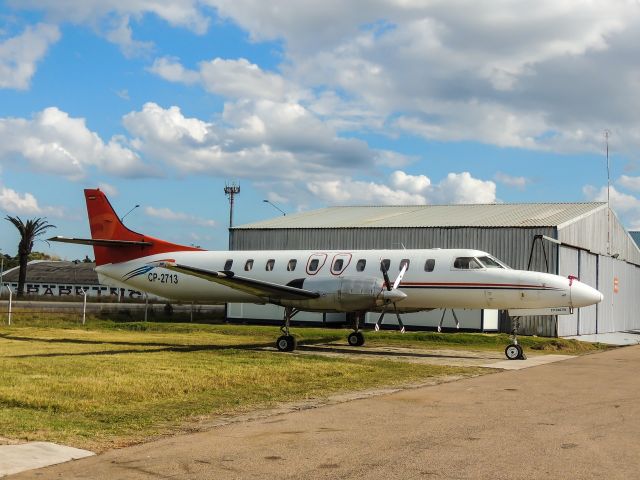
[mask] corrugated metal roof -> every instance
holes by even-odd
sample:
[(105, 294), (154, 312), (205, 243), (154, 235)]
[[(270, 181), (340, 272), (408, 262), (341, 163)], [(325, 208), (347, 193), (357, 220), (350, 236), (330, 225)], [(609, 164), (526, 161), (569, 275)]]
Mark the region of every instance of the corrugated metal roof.
[(235, 230), (250, 229), (294, 229), (317, 228), (360, 228), (445, 227), (553, 227), (569, 223), (602, 208), (606, 208), (606, 203), (596, 202), (581, 203), (477, 204), (455, 205), (382, 206), (346, 206), (332, 207), (279, 217), (268, 220), (234, 227)]

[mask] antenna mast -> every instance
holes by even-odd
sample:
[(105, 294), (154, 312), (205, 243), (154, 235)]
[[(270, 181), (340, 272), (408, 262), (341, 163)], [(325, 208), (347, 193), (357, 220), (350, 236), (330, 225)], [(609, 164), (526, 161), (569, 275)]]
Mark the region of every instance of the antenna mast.
[(607, 218), (608, 222), (607, 227), (607, 254), (610, 255), (611, 253), (611, 221), (610, 217), (611, 213), (610, 206), (610, 171), (609, 148), (609, 137), (611, 134), (610, 130), (606, 129), (605, 128), (604, 132), (606, 151), (607, 180)]

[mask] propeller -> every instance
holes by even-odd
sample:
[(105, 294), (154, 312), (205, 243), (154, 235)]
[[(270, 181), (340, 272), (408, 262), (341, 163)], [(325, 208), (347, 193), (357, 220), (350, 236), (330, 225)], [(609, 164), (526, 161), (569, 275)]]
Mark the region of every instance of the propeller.
[(397, 318), (401, 333), (405, 333), (405, 328), (395, 303), (407, 297), (405, 294), (397, 289), (407, 269), (407, 265), (405, 262), (392, 287), (384, 261), (381, 260), (381, 268), (385, 282), (386, 290), (382, 292), (382, 296), (385, 302), (380, 316), (376, 322), (375, 327), (375, 331), (379, 331), (381, 323), (388, 308), (389, 304), (393, 304), (394, 311)]

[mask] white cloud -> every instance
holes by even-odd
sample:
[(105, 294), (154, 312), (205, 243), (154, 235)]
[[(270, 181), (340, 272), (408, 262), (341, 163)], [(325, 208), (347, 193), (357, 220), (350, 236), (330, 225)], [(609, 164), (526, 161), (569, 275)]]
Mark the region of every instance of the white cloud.
[(496, 199), (496, 185), (491, 181), (485, 181), (472, 177), (469, 172), (455, 173), (449, 173), (446, 178), (434, 185), (429, 178), (423, 175), (413, 176), (401, 171), (395, 171), (390, 177), (389, 181), (390, 185), (356, 180), (350, 178), (346, 179), (309, 182), (306, 189), (321, 200), (331, 204), (364, 204), (401, 205), (442, 203), (451, 204), (494, 203)]
[(163, 57), (161, 58), (157, 58), (149, 69), (152, 72), (168, 81), (187, 84), (192, 84), (196, 83), (200, 80), (200, 76), (198, 72), (185, 69), (176, 57)]
[(100, 182), (99, 184), (98, 182), (98, 188), (102, 191), (108, 196), (110, 197), (114, 197), (118, 195), (119, 193), (117, 187), (114, 186), (110, 184), (104, 182)]
[(523, 190), (530, 181), (530, 180), (522, 176), (513, 176), (502, 172), (498, 172), (494, 175), (494, 179), (498, 182), (508, 186), (517, 188)]
[(132, 31), (130, 25), (130, 19), (128, 15), (123, 15), (123, 16), (115, 19), (107, 29), (105, 36), (107, 40), (118, 45), (125, 56), (129, 58), (149, 53), (153, 48), (153, 43), (134, 40), (132, 36)]
[(56, 25), (38, 24), (34, 26), (29, 26), (19, 35), (0, 42), (0, 88), (8, 88), (24, 90), (28, 89), (32, 78), (36, 70), (36, 65), (45, 55), (52, 44), (58, 41), (60, 33)]
[(20, 193), (10, 188), (0, 185), (0, 209), (12, 215), (39, 215), (37, 216), (47, 215), (59, 217), (64, 213), (61, 208), (51, 207), (41, 207), (33, 194), (27, 192)]
[(621, 175), (619, 179), (618, 179), (616, 183), (630, 190), (640, 192), (640, 177), (633, 177), (625, 175)]
[(202, 34), (207, 30), (209, 21), (199, 8), (199, 1), (195, 0), (83, 0), (79, 2), (75, 0), (7, 0), (8, 4), (17, 9), (41, 11), (46, 13), (50, 18), (60, 22), (67, 21), (73, 23), (95, 25), (105, 18), (109, 18), (110, 16), (139, 18), (146, 14), (154, 14), (173, 26), (185, 27), (197, 33)]
[(69, 178), (79, 178), (85, 175), (88, 168), (96, 167), (102, 171), (120, 176), (131, 176), (152, 175), (148, 168), (145, 168), (137, 154), (124, 145), (124, 139), (115, 136), (105, 143), (95, 132), (88, 129), (84, 119), (71, 117), (65, 112), (55, 107), (49, 107), (35, 114), (32, 119), (14, 118), (0, 118), (0, 162), (11, 162), (25, 160), (28, 166), (40, 172), (59, 175)]
[(377, 161), (388, 161), (389, 153), (370, 149), (365, 142), (355, 139), (342, 138), (329, 126), (300, 104), (289, 102), (277, 102), (265, 99), (256, 101), (244, 100), (225, 104), (221, 123), (206, 122), (196, 118), (185, 117), (178, 107), (163, 108), (154, 103), (146, 103), (140, 111), (131, 112), (124, 117), (123, 123), (133, 137), (129, 144), (148, 158), (175, 168), (181, 174), (229, 175), (261, 180), (277, 178), (282, 181), (313, 178), (331, 173), (335, 175), (365, 165), (375, 166)]
[(438, 203), (470, 204), (477, 203), (492, 203), (496, 202), (496, 186), (494, 182), (490, 181), (485, 181), (472, 177), (469, 172), (464, 172), (460, 173), (449, 173), (445, 179), (436, 185), (433, 197)]
[[(633, 213), (640, 216), (640, 199), (632, 195), (620, 192), (613, 186), (610, 189), (610, 204), (612, 209), (622, 214)], [(590, 185), (583, 186), (583, 192), (586, 198), (592, 201), (603, 202), (607, 202), (607, 187), (604, 186), (599, 189)]]
[(144, 208), (145, 213), (150, 216), (164, 220), (182, 222), (195, 224), (202, 227), (216, 227), (216, 222), (212, 220), (204, 219), (188, 214), (180, 212), (176, 212), (168, 208), (157, 208), (149, 206)]

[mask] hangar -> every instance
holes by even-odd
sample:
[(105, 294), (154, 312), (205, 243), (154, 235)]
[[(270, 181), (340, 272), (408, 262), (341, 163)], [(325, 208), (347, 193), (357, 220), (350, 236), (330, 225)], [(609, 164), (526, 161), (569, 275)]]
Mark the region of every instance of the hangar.
[[(354, 206), (332, 207), (280, 217), (230, 228), (230, 245), (232, 250), (274, 250), (297, 249), (323, 250), (429, 248), (472, 248), (489, 252), (514, 268), (535, 270), (567, 276), (574, 275), (603, 293), (604, 299), (599, 305), (580, 309), (570, 315), (523, 317), (521, 321), (521, 333), (553, 337), (615, 332), (640, 328), (640, 316), (634, 313), (640, 310), (640, 249), (606, 203), (584, 203), (489, 204), (396, 206)], [(228, 317), (240, 319), (282, 319), (280, 307), (229, 304)], [(487, 327), (485, 312), (459, 312), (479, 318), (480, 322), (472, 322), (472, 329), (510, 331), (512, 323), (504, 311), (500, 313), (499, 320)], [(439, 319), (443, 312), (413, 314), (404, 323), (418, 327), (434, 327), (434, 313)], [(331, 318), (323, 317), (320, 321), (345, 320), (338, 314), (333, 314)], [(317, 314), (310, 314), (305, 318), (318, 321)]]

